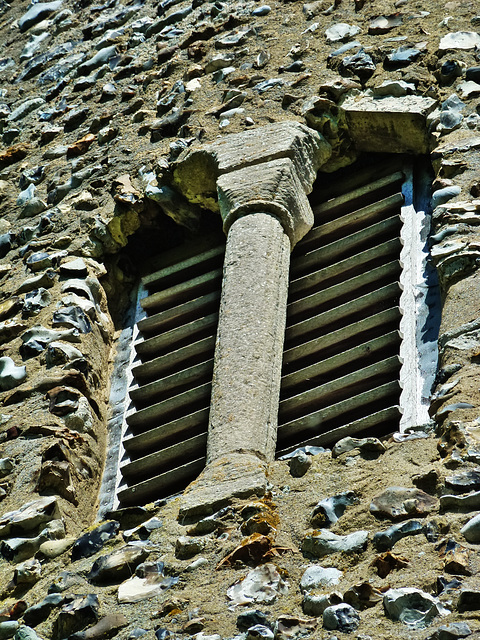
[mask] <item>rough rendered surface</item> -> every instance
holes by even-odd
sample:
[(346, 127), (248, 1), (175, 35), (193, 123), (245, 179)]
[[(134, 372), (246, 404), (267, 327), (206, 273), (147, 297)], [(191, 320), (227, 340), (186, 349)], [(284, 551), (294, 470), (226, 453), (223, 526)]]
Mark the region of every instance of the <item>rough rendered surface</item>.
[[(281, 639), (344, 637), (344, 631), (323, 628), (324, 608), (346, 603), (359, 614), (358, 628), (345, 638), (381, 640), (479, 636), (480, 532), (475, 474), (480, 464), (479, 387), (480, 345), (480, 8), (476, 0), (316, 0), (312, 1), (198, 0), (81, 0), (42, 2), (0, 0), (0, 339), (3, 382), (0, 386), (0, 520), (8, 519), (0, 538), (1, 619), (0, 637), (35, 640), (79, 638), (228, 640), (260, 623), (248, 636)], [(181, 497), (106, 515), (96, 523), (111, 411), (108, 401), (114, 360), (133, 324), (124, 318), (146, 259), (157, 259), (184, 241), (200, 242), (204, 232), (221, 231), (216, 177), (260, 167), (262, 163), (290, 160), (305, 194), (319, 168), (326, 183), (330, 172), (353, 163), (363, 148), (377, 152), (426, 154), (418, 161), (432, 164), (432, 258), (439, 275), (443, 305), (437, 381), (430, 410), (433, 430), (366, 445), (316, 453), (300, 475), (292, 476), (288, 460), (265, 464), (254, 454), (239, 454), (239, 434), (228, 427), (226, 407), (218, 414), (220, 443), (230, 450)], [(328, 529), (339, 537), (368, 530), (366, 550), (333, 553), (320, 560), (301, 550), (317, 504), (351, 490), (358, 499)], [(382, 600), (388, 589), (422, 591), (450, 613), (427, 620), (429, 628), (413, 630), (402, 621), (411, 616), (404, 604), (397, 621), (387, 616)], [(132, 582), (95, 584), (88, 578), (95, 562), (124, 548), (126, 536), (148, 554), (146, 561), (129, 565)], [(429, 513), (418, 514), (414, 502), (392, 495), (392, 509), (406, 508), (401, 524), (378, 520), (370, 511), (372, 501), (393, 486), (424, 491), (432, 498)], [(308, 567), (320, 565), (338, 572), (338, 583), (302, 593), (301, 580)], [(258, 442), (245, 442), (246, 449), (258, 452), (272, 446), (273, 421), (258, 431)], [(262, 573), (278, 574), (284, 586), (267, 605), (261, 598), (271, 586)], [(257, 568), (258, 582), (248, 600), (239, 585)], [(75, 306), (75, 314), (59, 316), (84, 328), (55, 325), (59, 310)], [(272, 265), (288, 254), (288, 241), (280, 224), (269, 220), (287, 244)], [(231, 202), (244, 203), (243, 197), (228, 186)], [(266, 421), (273, 406), (256, 407)], [(256, 346), (261, 359), (269, 348), (259, 340)], [(157, 517), (155, 528), (138, 525)]]

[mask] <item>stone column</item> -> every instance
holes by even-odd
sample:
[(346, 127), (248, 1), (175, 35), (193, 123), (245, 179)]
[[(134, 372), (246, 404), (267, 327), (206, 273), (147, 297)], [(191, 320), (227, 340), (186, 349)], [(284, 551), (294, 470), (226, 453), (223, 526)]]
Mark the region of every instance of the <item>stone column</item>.
[[(328, 158), (330, 149), (318, 134), (297, 123), (284, 123), (275, 127), (275, 135), (271, 135), (273, 128), (231, 136), (231, 144), (227, 138), (207, 149), (210, 170), (214, 158), (220, 174), (216, 176), (218, 199), (227, 239), (221, 302), (216, 345), (208, 437), (207, 466), (200, 476), (186, 491), (182, 499), (181, 517), (212, 512), (233, 498), (264, 494), (266, 489), (266, 465), (274, 458), (286, 312), (290, 251), (312, 226), (314, 217), (305, 194), (311, 189), (320, 159)], [(198, 175), (199, 167), (191, 164), (187, 173)]]

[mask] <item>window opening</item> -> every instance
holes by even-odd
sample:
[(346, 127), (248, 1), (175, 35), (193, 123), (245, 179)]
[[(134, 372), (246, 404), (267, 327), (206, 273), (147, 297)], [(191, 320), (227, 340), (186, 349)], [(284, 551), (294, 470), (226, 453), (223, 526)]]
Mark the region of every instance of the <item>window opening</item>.
[(180, 492), (198, 475), (205, 464), (205, 459), (214, 350), (220, 297), (225, 240), (224, 235), (210, 234), (208, 238), (197, 237), (178, 249), (162, 256), (164, 265), (142, 279), (138, 295), (140, 313), (135, 328), (131, 376), (132, 382), (129, 389), (130, 405), (126, 413), (118, 481), (117, 499), (121, 507), (139, 504)]
[[(310, 199), (316, 223), (292, 253), (279, 415), (277, 454), (281, 455), (305, 444), (330, 445), (346, 435), (382, 435), (427, 422), (429, 396), (436, 369), (439, 314), (439, 296), (434, 271), (428, 265), (429, 193), (430, 176), (420, 161), (413, 167), (411, 158), (370, 154), (342, 171), (319, 175)], [(116, 507), (136, 505), (181, 492), (203, 469), (205, 461), (211, 386), (225, 244), (224, 235), (216, 231), (191, 239), (176, 249), (163, 254), (155, 269), (143, 278), (139, 287), (130, 361), (123, 356), (129, 390), (120, 449), (116, 483)]]
[[(382, 435), (428, 422), (428, 400), (436, 368), (436, 340), (438, 333), (438, 288), (432, 287), (434, 275), (427, 263), (429, 221), (426, 171), (419, 166), (413, 172), (411, 159), (371, 155), (332, 175), (320, 175), (310, 199), (315, 218), (314, 226), (292, 253), (277, 444), (277, 453), (283, 454), (305, 444), (328, 445), (347, 435)], [(414, 192), (420, 194), (414, 202)]]

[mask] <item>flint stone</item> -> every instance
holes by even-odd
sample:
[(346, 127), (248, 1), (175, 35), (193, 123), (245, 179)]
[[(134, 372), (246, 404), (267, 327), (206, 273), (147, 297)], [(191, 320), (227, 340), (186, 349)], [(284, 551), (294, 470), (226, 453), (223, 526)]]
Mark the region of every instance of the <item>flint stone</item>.
[(17, 630), (14, 637), (14, 640), (41, 640), (34, 630), (27, 626), (21, 625)]
[(416, 90), (414, 84), (406, 82), (402, 80), (398, 80), (394, 81), (385, 81), (380, 85), (373, 89), (375, 95), (380, 96), (385, 96), (402, 97), (410, 94), (414, 94)]
[(49, 594), (42, 601), (26, 609), (23, 615), (23, 619), (26, 624), (32, 627), (36, 626), (47, 619), (53, 609), (63, 604), (65, 597), (59, 594)]
[(163, 563), (145, 563), (138, 566), (136, 571), (136, 575), (122, 583), (118, 589), (118, 599), (119, 603), (132, 603), (144, 600), (158, 595), (178, 582), (178, 578), (170, 577), (164, 577), (163, 572)]
[(13, 638), (20, 625), (18, 621), (12, 621), (6, 621), (0, 622), (0, 640), (8, 639), (9, 638)]
[(411, 521), (393, 525), (383, 532), (377, 532), (373, 538), (373, 543), (378, 551), (386, 551), (392, 549), (395, 543), (404, 537), (423, 533), (424, 529), (421, 522), (409, 520)]
[(108, 540), (116, 536), (120, 528), (120, 524), (116, 521), (109, 521), (103, 523), (91, 531), (83, 535), (77, 539), (73, 546), (71, 555), (72, 561), (92, 556), (103, 547)]
[(227, 591), (227, 595), (233, 604), (246, 604), (255, 602), (269, 604), (273, 603), (279, 595), (285, 595), (288, 591), (288, 586), (279, 573), (274, 565), (267, 563), (249, 572), (245, 578), (231, 586)]
[(471, 543), (480, 543), (480, 515), (479, 513), (467, 522), (461, 530), (461, 532), (464, 536), (467, 541)]
[(29, 278), (22, 283), (17, 289), (17, 293), (26, 293), (33, 290), (42, 287), (49, 289), (54, 286), (55, 278), (55, 271), (52, 269), (48, 269), (45, 273), (41, 273), (40, 275)]
[(480, 489), (480, 469), (476, 469), (474, 470), (470, 470), (454, 476), (450, 476), (445, 478), (445, 485), (461, 492), (466, 491), (464, 490)]
[(468, 625), (464, 622), (458, 622), (440, 626), (432, 635), (427, 638), (427, 640), (456, 640), (459, 638), (464, 638), (472, 634), (472, 632)]
[(83, 629), (88, 626), (97, 622), (98, 618), (99, 601), (96, 594), (90, 594), (86, 596), (77, 596), (70, 602), (64, 604), (53, 626), (53, 636), (55, 640), (60, 640), (69, 636), (74, 633)]
[(409, 518), (416, 516), (424, 516), (431, 512), (437, 503), (437, 500), (419, 489), (414, 489), (399, 487), (389, 487), (382, 493), (373, 499), (370, 506), (370, 512), (377, 517), (398, 520)]
[(345, 437), (338, 441), (332, 449), (332, 457), (337, 457), (352, 450), (357, 449), (361, 451), (376, 452), (383, 452), (386, 450), (384, 445), (376, 438), (372, 437), (359, 439), (350, 437)]
[(383, 34), (388, 32), (394, 28), (402, 24), (402, 17), (399, 15), (392, 15), (390, 16), (380, 16), (372, 20), (369, 24), (368, 30), (369, 34), (374, 35)]
[(27, 375), (25, 366), (16, 366), (13, 360), (9, 356), (0, 357), (0, 391), (4, 391), (12, 389), (22, 383), (26, 379)]
[(263, 612), (259, 610), (254, 609), (243, 612), (238, 615), (236, 623), (237, 626), (240, 631), (246, 631), (253, 626), (257, 625), (261, 625), (265, 627), (271, 628), (271, 625), (268, 621), (267, 617)]
[(273, 631), (269, 627), (261, 625), (254, 625), (247, 630), (246, 636), (246, 640), (253, 640), (260, 639), (269, 640), (273, 640), (274, 636)]
[(440, 497), (440, 506), (442, 510), (453, 510), (457, 509), (462, 510), (473, 510), (480, 509), (480, 491), (475, 491), (469, 494), (460, 496), (452, 495), (445, 495)]
[(94, 563), (88, 577), (89, 581), (96, 583), (115, 582), (119, 582), (131, 576), (134, 572), (137, 566), (147, 558), (149, 554), (149, 550), (142, 546), (132, 544), (121, 548), (108, 555), (99, 557)]
[(21, 357), (28, 358), (33, 357), (40, 353), (52, 342), (58, 340), (79, 341), (79, 333), (76, 328), (68, 329), (64, 331), (49, 330), (39, 325), (33, 327), (25, 332), (21, 337), (23, 343), (20, 348)]
[(367, 152), (387, 152), (392, 149), (392, 144), (399, 153), (425, 154), (429, 152), (429, 137), (427, 123), (427, 118), (435, 108), (437, 102), (432, 99), (414, 95), (409, 95), (401, 98), (391, 97), (384, 97), (374, 98), (366, 97), (358, 100), (347, 98), (342, 107), (345, 111), (349, 128), (349, 132), (358, 150)]
[(37, 3), (31, 6), (28, 10), (17, 22), (21, 32), (25, 31), (45, 18), (53, 12), (58, 10), (61, 7), (63, 0), (56, 0), (52, 2), (42, 3)]
[(436, 190), (432, 195), (431, 200), (432, 208), (434, 209), (438, 206), (443, 204), (460, 194), (461, 188), (457, 185), (452, 185)]
[(418, 58), (421, 53), (419, 49), (403, 46), (397, 49), (396, 51), (386, 57), (385, 65), (396, 69), (398, 68), (407, 66), (413, 62)]
[(323, 613), (323, 624), (326, 629), (340, 631), (344, 633), (352, 633), (358, 628), (360, 621), (360, 617), (356, 610), (351, 606), (345, 603), (341, 603), (326, 608)]
[(109, 61), (116, 53), (116, 45), (111, 45), (113, 46), (108, 46), (100, 50), (91, 58), (79, 66), (76, 73), (80, 76), (88, 76), (91, 72)]
[(369, 531), (358, 531), (348, 535), (343, 536), (337, 535), (325, 529), (322, 529), (306, 535), (302, 543), (302, 551), (319, 558), (332, 553), (343, 552), (353, 552), (358, 553), (364, 550), (367, 544)]
[(408, 588), (390, 589), (385, 593), (383, 600), (384, 607), (387, 615), (393, 619), (401, 621), (409, 627), (415, 629), (422, 629), (429, 625), (437, 615), (445, 616), (451, 612), (443, 606), (438, 599), (418, 589), (407, 587)]
[(49, 368), (56, 365), (63, 365), (74, 360), (83, 358), (83, 353), (71, 345), (55, 341), (53, 341), (48, 345), (46, 353), (46, 363)]
[(116, 634), (117, 631), (129, 624), (129, 622), (123, 614), (119, 613), (107, 614), (94, 625), (83, 631), (77, 632), (69, 636), (69, 640), (100, 640), (111, 637)]
[[(457, 89), (461, 94), (462, 98), (467, 99), (478, 97), (480, 94), (480, 84), (476, 82), (470, 81), (466, 81), (458, 85)], [(470, 115), (475, 115), (474, 113)]]
[(312, 637), (314, 631), (317, 625), (317, 621), (314, 621), (306, 619), (302, 619), (295, 616), (280, 616), (275, 623), (274, 632), (276, 640), (288, 640), (292, 638), (297, 638)]
[(343, 572), (333, 567), (323, 567), (319, 565), (314, 565), (307, 568), (302, 577), (300, 583), (300, 588), (303, 594), (304, 593), (319, 587), (328, 587), (336, 585), (339, 581), (343, 574)]
[(196, 538), (185, 536), (180, 536), (176, 541), (175, 550), (175, 554), (178, 559), (184, 560), (189, 559), (201, 552), (202, 552), (205, 547), (205, 543), (204, 539), (200, 538)]
[(480, 47), (480, 33), (461, 31), (446, 34), (440, 41), (439, 46), (439, 50), (442, 51), (457, 49), (461, 49), (466, 50), (473, 49), (476, 47)]
[(62, 538), (65, 536), (65, 528), (62, 520), (52, 520), (36, 537), (30, 538), (19, 538), (12, 537), (5, 540), (0, 544), (0, 553), (6, 560), (17, 563), (29, 558), (35, 554), (43, 543), (48, 540)]
[(256, 16), (264, 16), (271, 12), (271, 7), (268, 5), (261, 5), (261, 6), (255, 9), (251, 12), (251, 15)]
[(40, 562), (36, 559), (30, 559), (16, 566), (14, 573), (14, 581), (16, 585), (33, 585), (41, 578), (41, 570), (42, 568)]
[(312, 463), (311, 457), (310, 457), (304, 452), (298, 452), (297, 454), (289, 459), (289, 466), (291, 475), (298, 478), (303, 477), (310, 467)]
[(474, 611), (480, 609), (480, 591), (476, 590), (466, 589), (461, 591), (459, 599), (457, 604), (457, 608), (460, 612), (467, 611)]
[(22, 311), (22, 316), (32, 316), (37, 315), (40, 311), (51, 303), (52, 299), (51, 295), (47, 289), (42, 287), (26, 294)]
[(46, 558), (52, 559), (57, 557), (62, 554), (68, 549), (72, 546), (75, 541), (74, 538), (69, 537), (64, 539), (58, 540), (49, 540), (41, 544), (39, 548), (39, 553)]
[(52, 325), (55, 326), (64, 326), (73, 328), (84, 334), (91, 332), (92, 329), (90, 321), (82, 309), (78, 306), (72, 306), (65, 307), (60, 309), (53, 314)]
[(42, 98), (33, 98), (23, 102), (10, 113), (7, 119), (10, 122), (16, 122), (21, 120), (33, 111), (39, 108), (44, 104), (45, 104), (45, 100)]
[(12, 472), (15, 466), (15, 462), (14, 459), (10, 458), (1, 458), (0, 461), (0, 478), (3, 478)]
[(127, 530), (123, 531), (122, 535), (125, 541), (129, 542), (135, 540), (146, 540), (150, 536), (151, 532), (161, 527), (162, 527), (162, 521), (156, 517), (153, 517), (134, 528)]
[(336, 592), (332, 592), (328, 594), (317, 595), (309, 593), (305, 594), (302, 603), (302, 610), (307, 615), (315, 617), (320, 617), (327, 607), (328, 607), (342, 603), (342, 597), (340, 593)]
[(374, 73), (376, 69), (376, 65), (370, 55), (366, 54), (363, 49), (362, 49), (353, 55), (345, 57), (340, 64), (339, 70), (341, 74), (349, 76), (353, 75), (359, 78), (362, 83), (366, 82)]
[(355, 25), (351, 25), (344, 23), (336, 23), (325, 31), (326, 38), (328, 43), (341, 42), (345, 42), (351, 39), (357, 35), (361, 31), (360, 27)]
[(14, 237), (12, 233), (8, 232), (0, 235), (0, 258), (4, 258), (12, 248), (12, 242)]
[(47, 496), (25, 504), (18, 510), (6, 513), (0, 517), (0, 536), (5, 537), (20, 532), (32, 531), (42, 524), (49, 522), (57, 517), (58, 511), (58, 507), (57, 498), (53, 496)]
[(74, 277), (78, 278), (85, 277), (88, 275), (87, 267), (83, 259), (77, 258), (67, 262), (63, 262), (60, 266), (60, 274), (63, 276)]
[(314, 508), (311, 521), (312, 526), (322, 526), (327, 527), (337, 522), (339, 518), (343, 515), (347, 507), (354, 504), (359, 501), (353, 491), (348, 491), (325, 499), (319, 502)]

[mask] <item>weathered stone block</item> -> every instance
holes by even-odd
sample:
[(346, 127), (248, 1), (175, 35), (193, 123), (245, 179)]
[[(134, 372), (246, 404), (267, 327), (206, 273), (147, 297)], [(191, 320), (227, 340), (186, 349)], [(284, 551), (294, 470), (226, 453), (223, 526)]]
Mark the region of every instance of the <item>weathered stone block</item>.
[(430, 98), (409, 95), (398, 98), (394, 97), (365, 97), (359, 100), (352, 99), (345, 102), (342, 106), (345, 111), (350, 134), (358, 150), (366, 152), (377, 152), (423, 154), (429, 151), (429, 135), (427, 127), (427, 116), (435, 109), (436, 101)]

